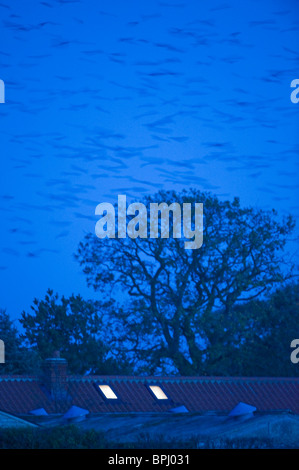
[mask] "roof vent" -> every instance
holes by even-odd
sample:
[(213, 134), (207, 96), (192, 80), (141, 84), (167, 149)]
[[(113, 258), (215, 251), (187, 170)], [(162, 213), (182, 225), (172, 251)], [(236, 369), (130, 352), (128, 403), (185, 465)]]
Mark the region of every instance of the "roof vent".
[(169, 410), (169, 412), (174, 413), (187, 413), (190, 411), (183, 405), (176, 407)]
[(245, 419), (253, 417), (253, 413), (257, 410), (257, 408), (251, 405), (241, 402), (239, 402), (237, 406), (234, 407), (231, 411), (228, 416), (230, 417), (237, 418), (245, 418)]
[(48, 414), (44, 408), (38, 408), (40, 409), (35, 409), (30, 411), (29, 414), (36, 416), (48, 416)]
[(86, 415), (89, 414), (89, 411), (76, 406), (72, 406), (65, 414), (63, 417), (65, 419), (70, 423), (77, 422), (79, 422), (85, 419)]

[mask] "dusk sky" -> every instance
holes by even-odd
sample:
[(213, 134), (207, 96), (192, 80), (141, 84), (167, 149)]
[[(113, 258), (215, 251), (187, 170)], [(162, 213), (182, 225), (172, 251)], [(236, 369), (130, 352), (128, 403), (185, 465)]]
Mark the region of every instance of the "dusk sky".
[[(5, 103), (0, 105), (0, 179), (1, 242), (0, 247), (0, 308), (5, 308), (13, 319), (19, 318), (22, 310), (28, 311), (34, 297), (43, 298), (48, 287), (61, 294), (81, 293), (86, 298), (98, 298), (98, 294), (87, 288), (85, 278), (73, 255), (85, 234), (94, 231), (98, 217), (94, 215), (96, 205), (102, 202), (116, 203), (118, 194), (126, 194), (128, 199), (138, 200), (161, 189), (180, 190), (191, 187), (212, 192), (222, 200), (240, 196), (241, 205), (267, 209), (276, 208), (281, 216), (290, 213), (298, 220), (299, 210), (298, 171), (299, 155), (299, 104), (291, 101), (291, 81), (299, 78), (299, 3), (295, 0), (214, 0), (138, 1), (54, 0), (42, 1), (0, 0), (1, 41), (0, 54), (0, 78), (5, 82)], [(297, 260), (296, 241), (288, 245)]]

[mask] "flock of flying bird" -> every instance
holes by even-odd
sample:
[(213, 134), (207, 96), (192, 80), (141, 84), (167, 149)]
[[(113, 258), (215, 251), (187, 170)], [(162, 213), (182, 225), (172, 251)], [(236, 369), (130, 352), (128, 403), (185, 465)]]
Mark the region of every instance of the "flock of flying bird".
[(298, 12), (286, 7), (276, 8), (269, 1), (259, 2), (242, 2), (243, 11), (237, 1), (189, 2), (97, 2), (90, 0), (55, 0), (27, 2), (0, 2), (0, 21), (3, 34), (0, 56), (0, 77), (5, 81), (6, 103), (0, 105), (1, 163), (0, 209), (2, 222), (0, 270), (5, 274), (12, 257), (18, 257), (25, 268), (27, 259), (48, 256), (47, 263), (56, 255), (63, 259), (66, 244), (75, 252), (77, 242), (95, 225), (94, 209), (99, 202), (115, 202), (118, 193), (137, 199), (161, 189), (195, 188), (215, 192), (221, 199), (240, 195), (242, 201), (266, 207), (274, 206), (298, 216), (296, 173), (298, 169), (298, 107), (290, 102), (290, 81), (298, 76), (298, 35), (299, 23)]

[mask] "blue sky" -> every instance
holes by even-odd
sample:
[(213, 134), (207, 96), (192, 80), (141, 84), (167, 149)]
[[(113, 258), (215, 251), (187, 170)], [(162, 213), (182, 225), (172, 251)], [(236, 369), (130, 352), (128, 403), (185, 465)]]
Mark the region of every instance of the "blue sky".
[(0, 60), (0, 78), (5, 81), (6, 103), (0, 105), (0, 204), (1, 224), (0, 259), (1, 306), (14, 318), (18, 318), (23, 309), (28, 310), (34, 297), (42, 298), (48, 287), (67, 296), (74, 292), (89, 298), (97, 298), (97, 294), (87, 288), (84, 276), (73, 257), (80, 240), (96, 226), (95, 206), (101, 202), (116, 202), (118, 193), (137, 200), (160, 189), (181, 189), (191, 187), (211, 191), (224, 200), (239, 196), (242, 204), (268, 209), (275, 207), (281, 215), (291, 212), (298, 220), (299, 210), (298, 196), (299, 104), (290, 102), (291, 81), (299, 77), (299, 4), (293, 0), (209, 1), (95, 1), (89, 0), (5, 1), (0, 2), (1, 37)]

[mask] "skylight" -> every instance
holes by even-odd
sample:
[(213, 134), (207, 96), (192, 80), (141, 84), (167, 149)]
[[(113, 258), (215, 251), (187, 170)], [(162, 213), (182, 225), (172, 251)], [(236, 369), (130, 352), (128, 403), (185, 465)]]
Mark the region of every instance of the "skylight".
[(165, 394), (161, 388), (162, 387), (151, 385), (149, 387), (157, 399), (162, 400), (168, 399), (167, 395)]
[(118, 398), (109, 385), (99, 385), (99, 388), (104, 395), (107, 399), (118, 399)]

